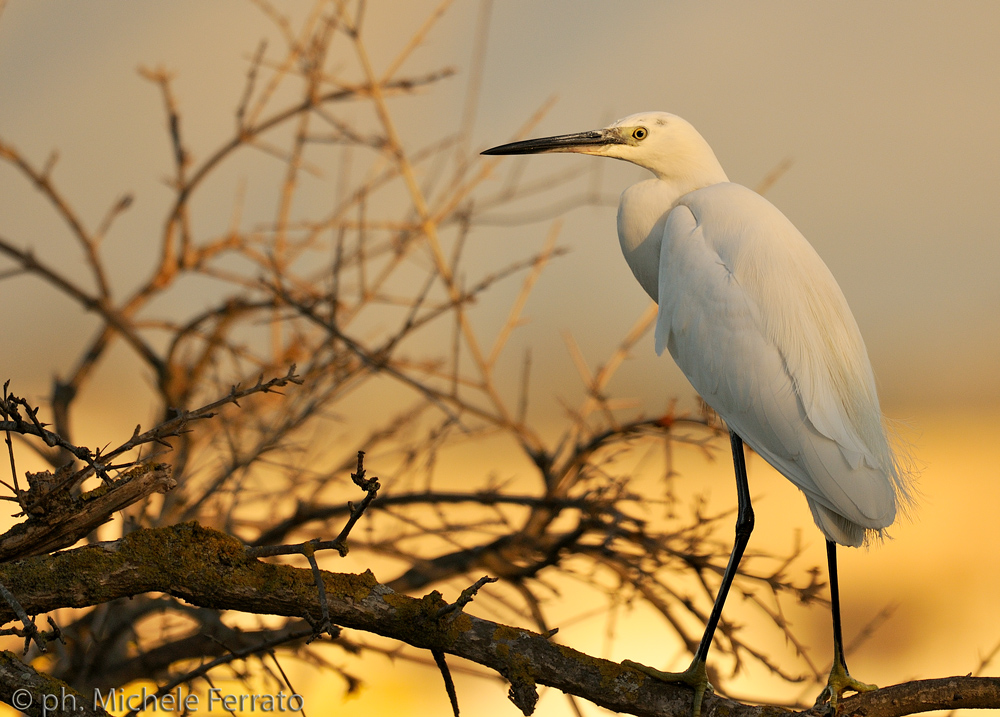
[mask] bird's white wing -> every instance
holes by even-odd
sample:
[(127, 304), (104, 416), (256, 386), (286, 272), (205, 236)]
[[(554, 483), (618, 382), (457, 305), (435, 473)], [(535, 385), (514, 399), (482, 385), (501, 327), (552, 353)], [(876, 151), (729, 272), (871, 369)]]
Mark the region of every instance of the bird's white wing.
[(829, 537), (846, 544), (861, 544), (867, 530), (881, 530), (894, 520), (900, 481), (882, 425), (872, 372), (859, 331), (840, 290), (824, 263), (793, 225), (767, 200), (739, 185), (724, 182), (684, 195), (667, 217), (660, 254), (657, 352), (666, 347), (699, 393), (749, 445), (804, 491), (819, 525)]

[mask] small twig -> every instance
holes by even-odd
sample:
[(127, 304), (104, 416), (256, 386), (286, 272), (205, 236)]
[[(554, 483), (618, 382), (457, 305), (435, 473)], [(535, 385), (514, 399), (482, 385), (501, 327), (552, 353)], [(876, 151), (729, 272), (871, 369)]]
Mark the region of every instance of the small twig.
[(437, 614), (439, 619), (454, 611), (461, 611), (467, 604), (471, 602), (477, 592), (486, 584), (498, 582), (499, 578), (496, 577), (484, 576), (463, 591), (458, 599), (453, 603), (440, 608)]
[[(296, 691), (289, 678), (273, 650), (268, 650), (267, 653), (271, 658), (275, 665), (284, 683), (294, 695)], [(308, 717), (304, 707), (300, 711), (302, 717)], [(332, 636), (336, 637), (336, 635), (331, 631)]]
[(309, 549), (313, 551), (331, 549), (337, 550), (341, 557), (345, 557), (349, 551), (347, 539), (354, 526), (375, 498), (381, 486), (377, 478), (365, 479), (366, 471), (363, 466), (364, 451), (358, 451), (357, 473), (351, 473), (352, 481), (368, 493), (358, 506), (349, 501), (348, 506), (350, 513), (348, 520), (341, 532), (335, 539), (327, 541), (315, 540), (296, 545), (252, 546), (246, 548), (248, 556), (257, 558), (300, 553), (305, 554), (304, 550)]
[(25, 638), (24, 654), (26, 654), (29, 648), (32, 639), (34, 639), (40, 651), (45, 653), (45, 643), (47, 640), (47, 636), (39, 631), (33, 620), (30, 618), (15, 597), (0, 580), (0, 596), (4, 599), (14, 612), (23, 625), (23, 630), (14, 629), (12, 633)]
[(51, 173), (59, 157), (58, 152), (53, 151), (40, 171), (35, 169), (15, 148), (0, 142), (0, 157), (10, 162), (20, 169), (35, 185), (38, 190), (50, 201), (74, 234), (84, 250), (89, 264), (100, 293), (104, 297), (109, 296), (109, 287), (104, 268), (97, 254), (97, 239), (88, 233), (81, 220), (52, 182)]
[(766, 194), (769, 189), (791, 168), (793, 161), (791, 157), (787, 157), (780, 162), (754, 187), (754, 191), (762, 195)]
[(517, 424), (523, 424), (526, 422), (529, 403), (529, 394), (532, 359), (530, 347), (525, 349), (522, 366), (521, 379), (521, 390), (516, 415)]
[(21, 250), (0, 236), (0, 252), (17, 261), (25, 271), (36, 275), (73, 299), (85, 310), (98, 313), (107, 325), (105, 331), (117, 331), (132, 348), (159, 374), (163, 369), (162, 362), (155, 352), (134, 329), (132, 322), (122, 311), (112, 306), (102, 295), (98, 297), (93, 296), (78, 285), (38, 259), (31, 250)]
[(454, 717), (459, 717), (460, 713), (455, 685), (446, 662), (444, 652), (439, 649), (432, 649), (431, 652), (444, 680), (445, 686), (451, 705), (453, 711)]
[(236, 110), (236, 124), (238, 132), (242, 132), (245, 126), (244, 121), (246, 110), (249, 104), (256, 83), (257, 75), (267, 47), (267, 43), (266, 39), (262, 39), (254, 56), (251, 61), (247, 74), (247, 81), (245, 86), (243, 95)]
[(513, 330), (520, 324), (522, 312), (533, 289), (549, 261), (556, 253), (555, 243), (560, 233), (562, 226), (562, 220), (557, 220), (552, 224), (543, 249), (534, 260), (531, 270), (525, 278), (520, 291), (516, 299), (512, 304), (507, 318), (503, 326), (499, 331), (486, 361), (487, 366), (494, 367)]
[(104, 459), (110, 459), (127, 452), (142, 444), (154, 442), (163, 443), (164, 438), (176, 436), (185, 429), (188, 423), (214, 417), (218, 409), (230, 403), (240, 407), (239, 400), (254, 394), (277, 392), (276, 389), (291, 384), (302, 384), (302, 379), (295, 373), (296, 365), (292, 364), (286, 374), (266, 381), (260, 376), (255, 384), (244, 388), (237, 384), (232, 386), (228, 394), (212, 402), (192, 411), (179, 411), (176, 416), (141, 434), (138, 425), (132, 437), (126, 442), (104, 455)]
[[(453, 399), (412, 378), (389, 363), (387, 357), (383, 357), (380, 352), (370, 352), (359, 342), (345, 334), (337, 325), (314, 311), (313, 307), (298, 301), (277, 285), (272, 287), (278, 297), (285, 301), (306, 318), (325, 328), (330, 334), (345, 344), (352, 352), (375, 372), (384, 372), (394, 377), (423, 395), (451, 419), (460, 423), (459, 416), (446, 404)], [(463, 406), (470, 412), (485, 418), (495, 420), (493, 416), (483, 411), (477, 411), (471, 406)]]
[[(307, 637), (311, 634), (312, 630), (300, 630), (272, 638), (263, 642), (258, 645), (238, 650), (233, 650), (228, 654), (206, 663), (187, 673), (179, 675), (162, 686), (154, 695), (157, 699), (180, 685), (188, 683), (199, 677), (204, 677), (213, 669), (218, 666), (223, 665), (261, 653), (270, 652), (275, 647)], [(135, 717), (141, 707), (130, 711), (125, 717)]]
[[(13, 486), (8, 486), (16, 495), (20, 493), (20, 488), (18, 480), (10, 430), (8, 428), (5, 433), (10, 460), (12, 476)], [(7, 409), (9, 395), (8, 390), (10, 381), (6, 380), (3, 386), (3, 401), (0, 407), (0, 411), (5, 418), (10, 418)]]
[(314, 627), (315, 632), (310, 641), (324, 632), (328, 632), (332, 637), (336, 637), (335, 628), (331, 625), (329, 606), (324, 582), (315, 555), (315, 545), (320, 541), (311, 541), (303, 544), (302, 552), (309, 562), (317, 589), (321, 608), (321, 621), (319, 625)]
[[(114, 221), (131, 206), (134, 200), (132, 194), (124, 194), (118, 200), (107, 212), (92, 240), (95, 248), (95, 250), (110, 229)], [(102, 295), (107, 298), (109, 289), (106, 285), (102, 285)]]
[(1000, 642), (998, 642), (989, 653), (980, 660), (980, 665), (973, 674), (976, 676), (980, 676), (989, 663), (1000, 653)]
[(366, 479), (363, 464), (364, 451), (358, 451), (357, 472), (351, 475), (353, 483), (368, 493), (356, 509), (350, 502), (351, 515), (341, 532), (333, 542), (341, 557), (345, 557), (348, 553), (347, 538), (354, 526), (371, 503), (376, 498), (380, 485), (377, 478)]
[[(82, 470), (93, 470), (106, 483), (110, 483), (111, 479), (107, 472), (109, 467), (105, 462), (101, 462), (99, 452), (95, 454), (85, 447), (79, 447), (66, 440), (56, 433), (49, 431), (37, 416), (38, 408), (32, 407), (26, 399), (10, 394), (4, 398), (2, 414), (7, 420), (0, 422), (5, 432), (13, 431), (23, 436), (32, 435), (42, 439), (48, 447), (57, 447), (69, 453), (88, 465)], [(24, 409), (28, 419), (22, 417), (19, 407)], [(62, 486), (58, 486), (53, 490), (58, 490)]]
[(459, 126), (460, 140), (455, 149), (455, 160), (456, 168), (452, 186), (455, 187), (468, 170), (470, 162), (468, 147), (475, 121), (480, 97), (491, 18), (493, 0), (481, 0), (477, 22), (474, 47), (466, 90), (461, 122)]
[(140, 66), (139, 74), (146, 79), (159, 85), (162, 93), (165, 109), (168, 119), (168, 123), (175, 163), (178, 174), (179, 186), (183, 185), (183, 171), (189, 160), (188, 153), (184, 147), (181, 135), (180, 120), (177, 104), (172, 92), (171, 83), (174, 76), (163, 68), (151, 69)]

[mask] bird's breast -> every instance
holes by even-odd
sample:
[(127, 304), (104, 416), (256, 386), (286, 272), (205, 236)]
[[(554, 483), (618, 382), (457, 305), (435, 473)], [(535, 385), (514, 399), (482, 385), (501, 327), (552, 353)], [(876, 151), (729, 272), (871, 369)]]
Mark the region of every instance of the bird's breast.
[(620, 201), (617, 222), (618, 233), (622, 252), (635, 277), (646, 292), (654, 301), (658, 301), (658, 284), (660, 253), (666, 219), (679, 195), (670, 184), (656, 177), (633, 185), (624, 191)]

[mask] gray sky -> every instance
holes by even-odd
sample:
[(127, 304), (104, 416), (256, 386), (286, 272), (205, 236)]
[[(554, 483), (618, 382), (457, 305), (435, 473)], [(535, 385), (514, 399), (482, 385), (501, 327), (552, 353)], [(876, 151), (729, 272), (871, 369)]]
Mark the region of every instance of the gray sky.
[[(998, 224), (1000, 185), (1000, 89), (998, 85), (1000, 8), (996, 3), (866, 2), (818, 3), (776, 2), (526, 2), (503, 0), (493, 6), (475, 144), (486, 147), (506, 140), (548, 97), (558, 98), (536, 133), (579, 131), (643, 109), (670, 110), (691, 120), (711, 143), (732, 180), (753, 186), (786, 157), (795, 163), (767, 195), (801, 229), (831, 267), (850, 301), (868, 345), (887, 405), (995, 402), (1000, 396), (1000, 240)], [(138, 202), (109, 245), (123, 256), (117, 273), (125, 276), (143, 254), (133, 236), (154, 229), (166, 194), (159, 182), (168, 170), (160, 97), (134, 70), (139, 64), (174, 69), (189, 140), (195, 151), (226, 135), (248, 57), (271, 28), (256, 9), (241, 2), (102, 2), (79, 4), (11, 0), (0, 20), (0, 135), (39, 162), (55, 147), (61, 155), (56, 177), (94, 223), (120, 191), (135, 191)], [(569, 217), (562, 239), (575, 253), (549, 276), (531, 307), (539, 339), (566, 325), (598, 359), (642, 310), (645, 300), (617, 252), (613, 207), (579, 209)], [(415, 104), (404, 131), (444, 133), (457, 126), (479, 3), (457, 2), (406, 67), (414, 72), (451, 63), (462, 71), (432, 104)], [(27, 214), (13, 210), (36, 197), (6, 168), (0, 170), (5, 235), (16, 241), (35, 241), (56, 227), (43, 208)], [(432, 3), (391, 4), (371, 2), (368, 19), (381, 63), (429, 12)], [(612, 196), (643, 175), (637, 168), (594, 158), (550, 157), (532, 159), (528, 173), (602, 161), (602, 187)], [(599, 300), (585, 321), (572, 315), (592, 296)], [(594, 323), (606, 328), (607, 344), (585, 335)], [(682, 379), (668, 370), (672, 392), (685, 390)], [(659, 371), (650, 356), (640, 357), (647, 369)]]
[[(560, 100), (539, 129), (542, 134), (583, 130), (640, 110), (661, 109), (684, 115), (709, 140), (732, 180), (753, 186), (785, 157), (795, 163), (767, 195), (814, 244), (840, 282), (861, 326), (887, 403), (995, 402), (1000, 396), (1000, 202), (1000, 136), (995, 127), (1000, 108), (1000, 45), (996, 41), (1000, 10), (996, 3), (864, 2), (823, 3), (569, 2), (498, 2), (495, 7), (482, 113), (487, 142), (499, 139), (517, 123), (509, 114), (524, 116), (552, 93)], [(601, 241), (614, 247), (613, 210), (604, 210), (579, 227), (585, 252)], [(536, 162), (607, 161), (540, 157)], [(614, 281), (624, 289), (630, 277), (621, 269)], [(621, 174), (642, 177), (641, 169)]]
[[(1000, 238), (997, 197), (1000, 193), (1000, 89), (998, 85), (1000, 8), (996, 3), (794, 2), (526, 2), (503, 0), (493, 6), (475, 144), (484, 147), (504, 141), (549, 97), (558, 97), (536, 134), (560, 133), (591, 128), (636, 111), (663, 108), (693, 121), (714, 148), (732, 180), (753, 186), (786, 157), (793, 166), (767, 194), (817, 248), (841, 283), (866, 338), (886, 405), (910, 406), (994, 402), (1000, 398)], [(271, 28), (258, 10), (241, 2), (103, 2), (80, 4), (11, 0), (0, 20), (0, 135), (39, 163), (55, 147), (61, 152), (56, 177), (94, 223), (121, 191), (135, 191), (138, 203), (108, 244), (121, 258), (116, 273), (125, 278), (144, 254), (135, 236), (155, 229), (166, 194), (159, 181), (169, 171), (160, 97), (134, 70), (141, 65), (174, 69), (189, 141), (196, 150), (226, 136), (248, 57)], [(612, 207), (578, 209), (568, 219), (562, 238), (574, 255), (550, 272), (530, 307), (537, 342), (567, 326), (597, 361), (640, 313), (646, 301), (618, 254)], [(457, 2), (406, 67), (414, 73), (449, 63), (461, 69), (448, 90), (413, 106), (403, 132), (443, 134), (457, 126), (479, 3)], [(428, 13), (432, 3), (394, 4), (372, 2), (368, 16), (378, 62), (387, 63), (392, 51)], [(15, 241), (37, 241), (56, 228), (49, 213), (14, 211), (38, 196), (2, 167), (4, 232)], [(564, 156), (532, 159), (528, 173), (601, 162), (602, 188), (612, 196), (643, 176), (642, 170), (606, 160)], [(669, 374), (667, 394), (686, 390), (678, 373), (658, 365), (643, 346), (637, 359), (645, 370)], [(20, 328), (34, 326), (38, 317), (28, 315)]]

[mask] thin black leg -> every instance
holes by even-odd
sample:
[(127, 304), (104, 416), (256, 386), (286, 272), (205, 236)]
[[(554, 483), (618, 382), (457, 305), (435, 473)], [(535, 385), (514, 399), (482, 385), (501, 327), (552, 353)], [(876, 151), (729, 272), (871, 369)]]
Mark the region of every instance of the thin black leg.
[(628, 660), (623, 661), (622, 665), (634, 668), (654, 678), (667, 682), (677, 682), (689, 685), (694, 690), (693, 717), (700, 717), (704, 693), (712, 689), (707, 675), (706, 660), (727, 596), (754, 526), (754, 514), (751, 504), (742, 439), (730, 430), (737, 483), (738, 509), (734, 547), (704, 633), (691, 665), (684, 672), (676, 673), (663, 672)]
[(834, 647), (835, 660), (839, 661), (846, 673), (847, 668), (843, 645), (841, 616), (840, 609), (839, 587), (836, 548), (836, 543), (827, 539), (826, 544), (830, 584)]
[(695, 660), (705, 662), (707, 657), (725, 602), (754, 526), (754, 513), (752, 508), (747, 476), (743, 440), (734, 432), (730, 431), (731, 442), (737, 485), (738, 509), (734, 546), (700, 644), (695, 656)]
[(834, 643), (834, 659), (827, 685), (817, 700), (816, 705), (828, 700), (831, 710), (836, 714), (836, 707), (844, 692), (850, 690), (857, 692), (865, 692), (877, 689), (876, 686), (861, 682), (851, 677), (847, 669), (844, 653), (840, 608), (839, 587), (836, 550), (836, 543), (832, 541), (826, 540), (829, 575), (830, 579), (831, 605)]

